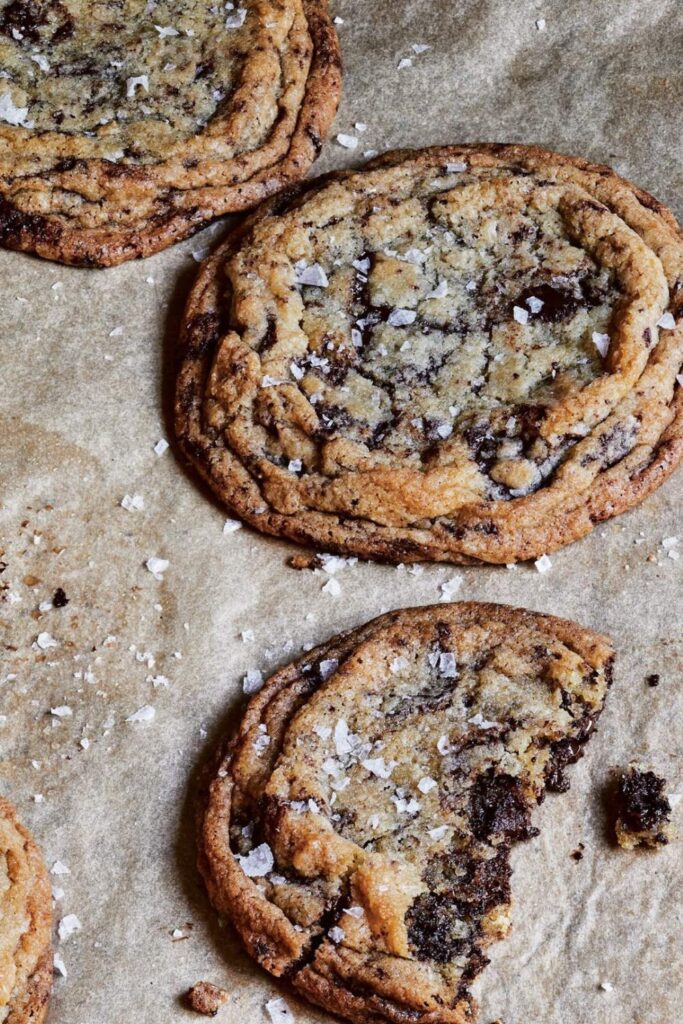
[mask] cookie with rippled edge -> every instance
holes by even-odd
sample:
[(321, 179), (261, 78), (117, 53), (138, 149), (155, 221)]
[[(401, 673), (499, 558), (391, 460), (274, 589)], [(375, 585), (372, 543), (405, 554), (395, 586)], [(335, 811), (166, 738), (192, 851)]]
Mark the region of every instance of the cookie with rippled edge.
[(176, 396), (177, 433), (184, 449), (222, 503), (255, 528), (321, 549), (394, 562), (421, 560), (506, 563), (538, 557), (585, 535), (597, 524), (637, 504), (666, 479), (683, 454), (683, 424), (681, 391), (683, 246), (678, 226), (664, 207), (605, 167), (526, 146), (479, 145), (390, 153), (358, 171), (335, 174), (262, 208), (204, 263), (186, 309)]
[(7, 1024), (41, 1024), (45, 1019), (53, 975), (51, 943), (52, 912), (51, 890), (47, 873), (41, 854), (29, 832), (18, 821), (15, 808), (0, 796), (0, 1020)]
[(43, 1), (27, 4), (0, 0), (0, 245), (69, 264), (107, 266), (150, 255), (192, 234), (217, 216), (246, 209), (303, 177), (316, 158), (336, 110), (341, 88), (341, 63), (337, 38), (328, 13), (328, 0), (245, 0), (227, 5), (198, 0), (111, 3)]
[(566, 766), (578, 759), (602, 709), (610, 682), (613, 656), (609, 640), (572, 622), (494, 604), (462, 603), (394, 611), (330, 641), (273, 675), (251, 700), (208, 789), (201, 825), (200, 866), (214, 907), (231, 919), (252, 958), (309, 1000), (358, 1024), (465, 1024), (474, 1020), (477, 1008), (467, 988), (487, 963), (485, 948), (510, 929), (510, 849), (537, 834), (531, 811), (549, 789), (566, 790)]

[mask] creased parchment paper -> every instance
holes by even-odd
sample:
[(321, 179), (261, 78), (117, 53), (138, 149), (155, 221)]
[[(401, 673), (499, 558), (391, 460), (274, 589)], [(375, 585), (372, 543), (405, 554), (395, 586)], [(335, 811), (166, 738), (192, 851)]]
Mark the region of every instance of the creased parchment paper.
[[(171, 435), (167, 418), (172, 349), (179, 312), (202, 250), (225, 230), (223, 224), (155, 258), (104, 272), (70, 269), (0, 252), (0, 361), (1, 573), (0, 790), (14, 800), (57, 871), (56, 920), (75, 913), (82, 928), (55, 947), (69, 976), (56, 978), (50, 1021), (56, 1024), (168, 1024), (197, 1018), (178, 999), (191, 984), (203, 978), (227, 988), (232, 996), (217, 1018), (224, 1024), (266, 1024), (265, 1003), (284, 994), (298, 1024), (331, 1020), (292, 997), (253, 965), (208, 907), (195, 870), (192, 793), (196, 770), (243, 703), (241, 676), (250, 668), (270, 669), (301, 648), (393, 607), (435, 602), (442, 582), (461, 575), (460, 597), (517, 604), (570, 617), (612, 635), (620, 652), (615, 684), (585, 760), (573, 770), (570, 794), (549, 797), (536, 816), (543, 835), (514, 851), (514, 932), (492, 950), (492, 962), (475, 985), (484, 1024), (675, 1024), (682, 1008), (683, 839), (654, 855), (628, 854), (609, 845), (603, 795), (613, 768), (641, 758), (666, 775), (671, 793), (683, 792), (683, 523), (683, 471), (638, 509), (552, 557), (551, 570), (428, 567), (419, 575), (367, 563), (340, 571), (341, 595), (321, 592), (328, 576), (288, 568), (294, 548), (244, 530), (223, 534), (225, 515), (186, 474), (171, 449), (158, 456), (153, 445)], [(670, 204), (680, 217), (683, 176), (683, 7), (678, 0), (507, 0), (336, 0), (346, 66), (345, 95), (334, 131), (358, 137), (355, 151), (328, 140), (318, 170), (361, 162), (363, 151), (466, 140), (529, 141), (604, 161)], [(152, 556), (169, 561), (159, 580), (144, 565)], [(69, 604), (41, 611), (61, 587)], [(123, 496), (142, 496), (144, 508), (122, 508)], [(644, 682), (651, 672), (661, 675), (657, 689)], [(583, 843), (582, 861), (570, 856)]]

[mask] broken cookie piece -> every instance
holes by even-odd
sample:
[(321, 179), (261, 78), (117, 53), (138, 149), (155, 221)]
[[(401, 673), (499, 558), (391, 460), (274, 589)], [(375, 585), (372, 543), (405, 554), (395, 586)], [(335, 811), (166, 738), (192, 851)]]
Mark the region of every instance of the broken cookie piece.
[(219, 1009), (229, 1000), (229, 995), (226, 991), (207, 981), (201, 981), (192, 986), (187, 993), (187, 1005), (196, 1012), (211, 1017), (215, 1017)]
[(623, 849), (632, 850), (638, 848), (655, 848), (668, 844), (672, 836), (672, 828), (670, 822), (671, 806), (664, 792), (666, 782), (652, 771), (632, 763), (621, 777), (618, 784), (618, 814), (615, 825), (615, 830), (618, 843)]
[(388, 1022), (418, 1024), (473, 1024), (476, 1008), (468, 987), (487, 964), (486, 947), (507, 934), (511, 918), (511, 846), (537, 835), (532, 812), (561, 769), (579, 758), (603, 706), (611, 676), (612, 650), (608, 640), (571, 622), (495, 604), (460, 603), (394, 611), (328, 642), (273, 675), (253, 697), (206, 797), (199, 863), (215, 908), (230, 918), (252, 958), (312, 1002), (356, 1024)]

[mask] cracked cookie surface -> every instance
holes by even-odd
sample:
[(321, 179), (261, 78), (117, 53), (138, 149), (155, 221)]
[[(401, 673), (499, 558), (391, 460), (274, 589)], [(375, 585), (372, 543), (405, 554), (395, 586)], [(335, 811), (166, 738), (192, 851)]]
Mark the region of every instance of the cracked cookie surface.
[(186, 311), (176, 402), (177, 431), (185, 450), (223, 502), (258, 529), (324, 548), (393, 561), (419, 560), (509, 562), (538, 556), (584, 535), (597, 523), (638, 502), (665, 478), (683, 454), (680, 384), (683, 332), (677, 321), (683, 298), (683, 247), (678, 227), (667, 210), (604, 167), (529, 147), (485, 145), (388, 154), (361, 171), (333, 175), (259, 210), (203, 267)]
[(5, 1024), (40, 1024), (45, 1018), (52, 980), (51, 926), (52, 920), (50, 884), (41, 854), (27, 830), (18, 821), (14, 807), (0, 796), (0, 1020)]
[(602, 709), (611, 678), (612, 650), (608, 640), (571, 622), (503, 606), (465, 603), (395, 611), (330, 641), (272, 676), (250, 703), (211, 784), (202, 822), (199, 862), (215, 907), (231, 918), (252, 957), (312, 1001), (355, 1022), (459, 1024), (475, 1020), (476, 1007), (467, 987), (487, 963), (485, 947), (505, 935), (510, 925), (510, 846), (537, 834), (530, 814), (547, 789), (566, 790), (565, 768), (578, 759)]
[(216, 5), (205, 0), (105, 3), (92, 0), (0, 0), (0, 244), (69, 263), (108, 265), (152, 253), (188, 235), (218, 215), (248, 208), (305, 174), (318, 153), (336, 109), (341, 79), (338, 43), (327, 13), (327, 0), (243, 0), (238, 4)]

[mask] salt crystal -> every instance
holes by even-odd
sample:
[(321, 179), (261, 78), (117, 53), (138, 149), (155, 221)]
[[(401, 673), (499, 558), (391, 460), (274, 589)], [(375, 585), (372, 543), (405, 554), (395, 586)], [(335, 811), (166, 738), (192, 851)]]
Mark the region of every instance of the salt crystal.
[(5, 93), (0, 96), (0, 120), (14, 126), (22, 126), (29, 127), (26, 123), (28, 112), (28, 107), (19, 107), (14, 104), (9, 93)]
[(395, 308), (390, 314), (387, 321), (390, 326), (397, 327), (403, 326), (411, 324), (415, 321), (417, 315), (415, 311), (402, 308)]
[(330, 578), (325, 585), (320, 589), (324, 592), (334, 597), (338, 596), (341, 592), (341, 586), (339, 582), (334, 578)]
[(156, 455), (159, 456), (163, 455), (168, 449), (170, 447), (168, 442), (162, 438), (152, 447)]
[(515, 321), (523, 325), (527, 324), (529, 317), (529, 311), (521, 307), (515, 305), (513, 308), (513, 317)]
[(534, 564), (538, 572), (542, 574), (548, 572), (552, 567), (552, 562), (548, 555), (543, 554), (540, 558), (536, 560)]
[(50, 709), (50, 714), (58, 718), (65, 718), (72, 717), (73, 713), (71, 708), (67, 705), (63, 705)]
[(352, 150), (356, 149), (358, 145), (358, 140), (356, 137), (343, 133), (339, 133), (336, 137), (338, 144), (345, 148)]
[(393, 761), (386, 762), (382, 756), (374, 759), (366, 759), (361, 762), (362, 766), (373, 775), (383, 779), (388, 779), (397, 765), (397, 762)]
[(142, 510), (144, 509), (144, 499), (142, 495), (136, 494), (133, 495), (125, 494), (120, 503), (124, 509), (130, 512)]
[(412, 58), (402, 58), (399, 62), (397, 66), (398, 71), (412, 66)]
[(455, 576), (440, 585), (441, 596), (440, 601), (451, 601), (462, 585), (464, 579), (460, 576)]
[(38, 634), (36, 641), (37, 645), (41, 650), (45, 650), (59, 646), (59, 642), (48, 632), (42, 632)]
[(342, 942), (345, 937), (345, 933), (343, 929), (337, 926), (333, 926), (335, 927), (330, 928), (328, 934), (331, 941), (337, 944)]
[(296, 280), (298, 284), (316, 287), (327, 288), (329, 284), (329, 280), (325, 271), (317, 262), (309, 266), (303, 261), (298, 261), (294, 266)]
[(239, 29), (244, 23), (247, 12), (245, 8), (238, 8), (234, 14), (229, 15), (225, 22), (225, 27), (229, 29)]
[(674, 317), (671, 312), (665, 312), (657, 322), (657, 326), (666, 330), (672, 330), (676, 328), (676, 322)]
[(436, 299), (445, 297), (448, 293), (448, 283), (446, 279), (442, 279), (435, 288), (426, 295), (426, 299)]
[(428, 831), (428, 837), (434, 841), (440, 841), (446, 834), (448, 830), (448, 825), (442, 825)]
[(155, 717), (155, 708), (149, 705), (144, 705), (127, 718), (126, 717), (126, 722), (133, 723), (142, 723), (151, 722)]
[(149, 80), (148, 75), (144, 74), (142, 75), (128, 78), (126, 84), (126, 94), (127, 98), (133, 98), (135, 95), (136, 88), (140, 87), (144, 89), (145, 93), (149, 91)]
[(274, 864), (274, 858), (271, 849), (268, 844), (264, 843), (250, 852), (247, 856), (236, 855), (236, 858), (246, 877), (263, 877), (272, 871)]
[(30, 59), (37, 64), (40, 69), (44, 72), (49, 72), (50, 68), (50, 64), (46, 57), (37, 53), (33, 53), (35, 54), (30, 55)]
[(467, 165), (464, 161), (446, 162), (445, 169), (446, 173), (450, 174), (453, 173), (459, 173), (463, 172), (467, 170)]
[(530, 297), (526, 299), (526, 303), (529, 307), (532, 314), (538, 314), (541, 310), (544, 304), (543, 300), (540, 299), (534, 296), (530, 296)]
[(602, 358), (604, 358), (609, 350), (610, 342), (610, 338), (609, 334), (594, 332), (592, 334), (592, 341)]
[(468, 720), (468, 723), (484, 730), (497, 727), (499, 723), (492, 721), (488, 721), (483, 717), (481, 713), (478, 713)]
[(257, 669), (249, 669), (243, 678), (243, 693), (250, 695), (256, 693), (262, 688), (264, 682), (262, 672)]
[(438, 784), (433, 778), (427, 777), (423, 777), (418, 783), (418, 788), (423, 794), (427, 794), (435, 788), (436, 788)]
[(61, 956), (56, 952), (53, 957), (53, 967), (55, 972), (63, 978), (66, 978), (68, 975), (67, 969), (63, 960)]
[(50, 871), (51, 874), (58, 876), (70, 875), (71, 873), (69, 868), (61, 861), (57, 860), (54, 863)]
[(152, 574), (157, 581), (163, 581), (163, 573), (168, 569), (170, 562), (164, 559), (152, 556), (145, 563), (146, 567)]
[(155, 24), (154, 27), (159, 34), (160, 38), (179, 36), (179, 31), (172, 27), (161, 26)]
[(242, 522), (238, 520), (230, 519), (226, 519), (223, 526), (223, 534), (226, 535), (231, 534), (237, 531), (242, 528)]
[(266, 1010), (270, 1017), (272, 1024), (294, 1024), (294, 1017), (290, 1009), (282, 997), (278, 997), (269, 1001), (266, 1005)]
[(439, 674), (445, 678), (457, 678), (456, 658), (452, 652), (440, 652), (439, 657)]
[(322, 681), (326, 681), (336, 670), (338, 666), (338, 659), (324, 659), (319, 663), (318, 668), (319, 674)]
[(60, 941), (65, 941), (76, 932), (80, 931), (82, 927), (80, 920), (75, 914), (69, 914), (60, 920), (58, 927), (58, 933)]
[(437, 744), (437, 749), (439, 753), (443, 756), (447, 755), (451, 751), (451, 747), (447, 736), (443, 735), (438, 738)]

